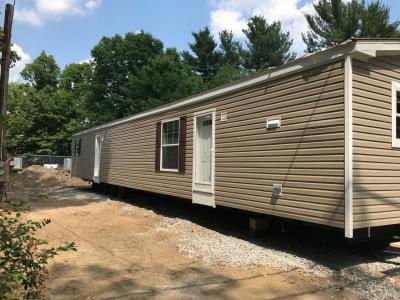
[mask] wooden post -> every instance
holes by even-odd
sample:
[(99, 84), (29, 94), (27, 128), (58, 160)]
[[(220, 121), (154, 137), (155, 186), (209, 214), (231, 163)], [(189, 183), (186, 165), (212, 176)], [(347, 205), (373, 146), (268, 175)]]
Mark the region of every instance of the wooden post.
[(14, 10), (14, 5), (10, 4), (6, 4), (4, 24), (3, 30), (2, 43), (2, 58), (1, 63), (0, 86), (0, 118), (1, 116), (0, 125), (0, 159), (3, 163), (3, 180), (0, 184), (1, 191), (0, 196), (1, 202), (4, 202), (5, 189), (6, 185), (6, 172), (5, 172), (8, 167), (5, 163), (7, 159), (6, 154), (5, 144), (6, 138), (6, 125), (7, 103), (9, 72), (11, 56), (11, 35), (13, 18)]

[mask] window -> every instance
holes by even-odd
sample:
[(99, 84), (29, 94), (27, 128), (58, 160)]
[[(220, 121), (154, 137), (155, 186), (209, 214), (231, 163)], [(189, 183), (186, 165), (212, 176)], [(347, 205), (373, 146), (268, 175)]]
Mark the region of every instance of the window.
[(77, 139), (75, 141), (75, 156), (77, 156), (81, 155), (81, 138)]
[(179, 130), (180, 125), (179, 118), (175, 120), (167, 121), (162, 122), (161, 131), (161, 170), (172, 171), (178, 171), (179, 161)]
[(395, 147), (400, 147), (400, 83), (396, 82), (393, 82), (392, 85), (392, 146)]
[(187, 116), (182, 116), (180, 117), (156, 123), (155, 146), (155, 172), (165, 171), (170, 172), (176, 172), (180, 174), (185, 174), (186, 156), (186, 130)]

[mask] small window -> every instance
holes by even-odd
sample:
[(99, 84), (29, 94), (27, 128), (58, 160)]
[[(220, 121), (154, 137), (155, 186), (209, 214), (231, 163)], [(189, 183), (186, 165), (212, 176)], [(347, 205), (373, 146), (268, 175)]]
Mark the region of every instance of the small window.
[(178, 171), (179, 159), (179, 128), (180, 124), (179, 119), (175, 120), (162, 122), (161, 131), (161, 170), (172, 171)]
[(81, 155), (81, 138), (77, 139), (75, 141), (75, 155), (77, 156)]
[(208, 126), (212, 126), (212, 119), (208, 119), (203, 121), (203, 126), (206, 126), (204, 127)]
[(392, 88), (392, 146), (395, 147), (400, 147), (400, 83), (394, 82), (393, 81)]

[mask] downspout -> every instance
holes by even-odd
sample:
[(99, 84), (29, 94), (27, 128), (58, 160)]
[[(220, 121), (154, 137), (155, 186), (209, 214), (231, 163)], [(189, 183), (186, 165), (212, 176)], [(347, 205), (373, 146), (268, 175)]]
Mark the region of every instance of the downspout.
[(345, 174), (344, 178), (345, 182), (344, 186), (345, 190), (345, 238), (353, 238), (353, 141), (352, 134), (353, 136), (352, 121), (352, 97), (353, 93), (352, 88), (352, 76), (353, 72), (352, 67), (352, 58), (349, 53), (345, 58), (345, 72), (344, 76), (345, 84), (344, 89), (345, 97), (344, 101), (345, 105)]

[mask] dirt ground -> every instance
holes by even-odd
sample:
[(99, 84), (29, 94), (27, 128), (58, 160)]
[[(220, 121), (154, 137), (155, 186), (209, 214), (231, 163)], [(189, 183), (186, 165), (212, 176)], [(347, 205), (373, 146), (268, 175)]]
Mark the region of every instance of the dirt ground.
[[(15, 179), (10, 189), (9, 196), (11, 200), (29, 196), (31, 209), (28, 217), (32, 219), (50, 218), (53, 222), (40, 233), (41, 237), (50, 241), (50, 245), (58, 245), (68, 241), (75, 241), (79, 251), (66, 253), (56, 257), (50, 264), (46, 295), (50, 299), (358, 299), (359, 297), (332, 280), (307, 274), (295, 269), (287, 271), (261, 266), (232, 266), (228, 264), (206, 263), (200, 258), (192, 258), (178, 250), (176, 233), (164, 230), (159, 230), (166, 218), (178, 216), (201, 225), (205, 224), (208, 214), (211, 224), (218, 223), (210, 210), (201, 208), (200, 217), (193, 211), (194, 207), (178, 201), (168, 203), (169, 199), (163, 199), (139, 193), (131, 193), (123, 200), (111, 200), (105, 195), (93, 193), (88, 185), (75, 178), (72, 182), (66, 173), (59, 171), (44, 171), (39, 167), (31, 167)], [(219, 230), (218, 226), (214, 228), (210, 226), (211, 230)]]

